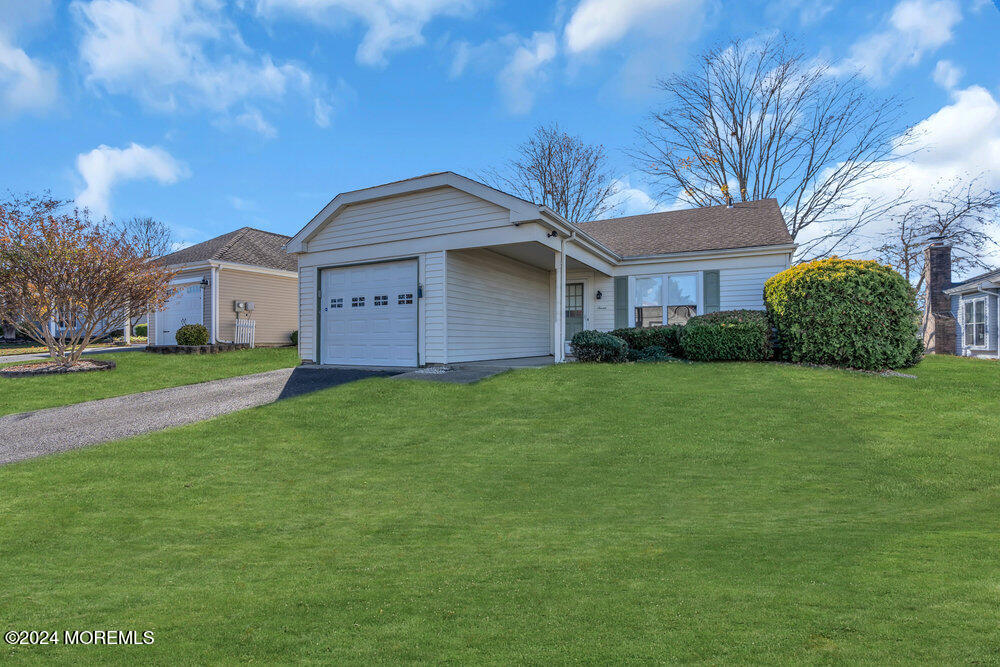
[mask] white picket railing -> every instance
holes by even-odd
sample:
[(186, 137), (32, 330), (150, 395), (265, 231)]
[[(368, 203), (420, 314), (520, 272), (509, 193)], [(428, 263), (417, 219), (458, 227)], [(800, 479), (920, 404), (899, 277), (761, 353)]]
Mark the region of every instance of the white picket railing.
[(255, 320), (241, 319), (236, 321), (235, 338), (234, 342), (237, 344), (248, 344), (252, 349), (254, 345)]

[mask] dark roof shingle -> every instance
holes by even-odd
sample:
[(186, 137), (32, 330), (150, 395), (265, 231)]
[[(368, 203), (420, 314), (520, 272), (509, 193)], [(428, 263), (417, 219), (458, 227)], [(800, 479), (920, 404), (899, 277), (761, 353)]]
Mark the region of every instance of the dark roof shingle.
[(781, 213), (778, 203), (775, 199), (764, 199), (758, 201), (735, 203), (731, 209), (724, 205), (625, 217), (582, 223), (576, 226), (622, 257), (666, 254), (681, 252), (715, 250), (789, 244), (793, 243)]
[(166, 265), (184, 264), (212, 260), (259, 266), (290, 271), (296, 271), (298, 267), (296, 257), (285, 252), (283, 247), (292, 237), (244, 226), (234, 231), (195, 245), (190, 246), (159, 258), (159, 262)]

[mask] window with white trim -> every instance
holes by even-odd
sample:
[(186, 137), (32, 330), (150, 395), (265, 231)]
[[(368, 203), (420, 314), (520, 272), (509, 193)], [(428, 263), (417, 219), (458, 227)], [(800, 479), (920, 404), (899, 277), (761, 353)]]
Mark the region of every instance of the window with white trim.
[(986, 345), (986, 299), (983, 298), (964, 302), (964, 329), (965, 345), (968, 347), (982, 347)]
[(698, 314), (699, 302), (699, 273), (683, 273), (635, 277), (635, 327), (653, 327), (665, 324), (684, 324), (692, 317)]

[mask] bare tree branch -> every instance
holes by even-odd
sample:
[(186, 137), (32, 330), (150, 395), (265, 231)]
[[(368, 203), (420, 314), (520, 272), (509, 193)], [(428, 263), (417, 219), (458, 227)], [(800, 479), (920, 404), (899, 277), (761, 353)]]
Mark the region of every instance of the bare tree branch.
[(602, 145), (585, 143), (581, 138), (564, 133), (557, 124), (535, 127), (534, 134), (517, 148), (517, 156), (499, 168), (492, 168), (479, 175), (489, 184), (496, 188), (530, 201), (548, 206), (570, 222), (579, 222), (597, 219), (615, 206), (614, 198), (619, 190), (610, 172), (606, 150)]
[(900, 103), (895, 99), (873, 99), (860, 76), (833, 76), (828, 64), (812, 61), (783, 41), (769, 40), (762, 43), (736, 42), (704, 52), (694, 69), (659, 82), (668, 102), (663, 109), (653, 113), (638, 130), (639, 146), (630, 152), (638, 168), (659, 186), (658, 197), (665, 200), (678, 198), (699, 207), (775, 197), (783, 211), (791, 238), (808, 237), (799, 255), (813, 257), (844, 251), (869, 223), (904, 202), (898, 194), (879, 201), (866, 195), (862, 186), (892, 174), (893, 162), (903, 155), (908, 136), (900, 124)]

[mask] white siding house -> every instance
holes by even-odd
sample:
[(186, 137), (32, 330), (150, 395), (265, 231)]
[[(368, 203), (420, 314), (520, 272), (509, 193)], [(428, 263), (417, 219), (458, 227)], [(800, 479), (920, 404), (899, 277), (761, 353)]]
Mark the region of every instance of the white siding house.
[(447, 171), (339, 195), (290, 240), (285, 249), (297, 257), (299, 272), (299, 351), (303, 362), (334, 365), (414, 366), (549, 355), (559, 362), (565, 357), (567, 339), (578, 329), (608, 330), (665, 315), (669, 320), (721, 309), (762, 307), (763, 281), (788, 267), (794, 248), (774, 200), (727, 207), (635, 217), (573, 225), (548, 209)]
[(956, 355), (996, 359), (1000, 357), (1000, 271), (993, 271), (960, 283), (945, 291), (951, 298), (956, 327)]

